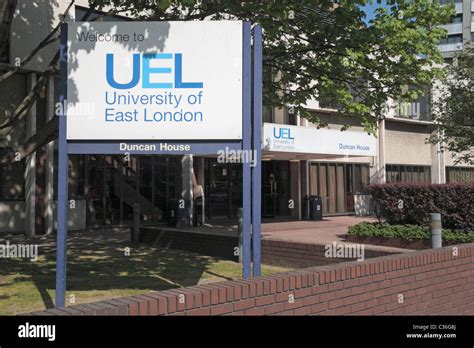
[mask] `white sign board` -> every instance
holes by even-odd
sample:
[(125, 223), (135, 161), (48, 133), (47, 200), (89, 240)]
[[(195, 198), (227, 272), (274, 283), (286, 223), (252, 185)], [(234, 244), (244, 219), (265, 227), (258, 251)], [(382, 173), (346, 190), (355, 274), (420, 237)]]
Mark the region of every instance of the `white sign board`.
[(67, 100), (64, 104), (67, 114), (67, 140), (242, 140), (242, 91), (243, 23), (238, 21), (202, 21), (198, 22), (99, 22), (70, 23), (68, 29), (68, 67)]
[(376, 137), (363, 132), (351, 131), (344, 131), (328, 129), (319, 129), (312, 127), (302, 127), (268, 123), (264, 123), (264, 151), (318, 154), (344, 155), (363, 156), (376, 156)]

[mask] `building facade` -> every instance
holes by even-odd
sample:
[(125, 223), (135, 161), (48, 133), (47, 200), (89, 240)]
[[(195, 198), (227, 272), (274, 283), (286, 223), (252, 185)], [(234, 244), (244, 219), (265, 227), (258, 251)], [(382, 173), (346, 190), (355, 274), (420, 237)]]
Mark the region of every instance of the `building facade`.
[[(351, 214), (364, 214), (370, 211), (370, 202), (365, 190), (370, 183), (411, 182), (429, 183), (468, 182), (474, 181), (474, 167), (455, 166), (449, 153), (441, 153), (438, 146), (427, 144), (426, 139), (430, 134), (429, 93), (414, 104), (390, 101), (386, 117), (379, 125), (377, 137), (366, 134), (360, 126), (353, 124), (349, 131), (340, 132), (341, 125), (352, 123), (350, 118), (335, 118), (336, 110), (313, 100), (305, 106), (330, 127), (322, 129), (293, 113), (292, 108), (266, 109), (263, 116), (262, 195), (262, 217), (269, 220), (304, 219), (308, 211), (305, 196), (318, 195), (322, 197), (324, 215)], [(204, 193), (204, 216), (209, 221), (236, 219), (238, 208), (242, 206), (242, 170), (240, 164), (220, 163), (215, 156), (131, 156), (126, 160), (121, 156), (91, 155), (73, 155), (69, 157), (70, 167), (69, 190), (69, 229), (81, 229), (96, 227), (129, 225), (133, 222), (134, 203), (139, 203), (141, 221), (145, 224), (175, 223), (180, 218), (176, 208), (178, 201), (182, 199), (189, 203), (198, 195)], [(0, 54), (0, 71), (5, 71), (14, 66), (20, 66), (20, 71), (0, 85), (0, 123), (11, 114), (39, 79), (39, 72), (43, 72), (53, 58), (58, 48), (57, 41), (42, 49), (27, 65), (21, 62), (57, 24), (67, 8), (69, 1), (59, 0), (53, 3), (48, 1), (7, 0), (1, 5), (0, 14), (4, 19), (0, 25), (0, 39), (7, 38), (8, 44), (2, 44)], [(26, 158), (0, 168), (0, 232), (25, 232), (30, 235), (54, 232), (57, 179), (57, 142), (51, 142)], [(15, 142), (22, 143), (41, 130), (54, 115), (56, 103), (59, 97), (59, 80), (53, 77), (41, 91), (33, 107), (9, 135)], [(456, 1), (457, 14), (452, 23), (446, 25), (450, 37), (439, 45), (448, 60), (460, 47), (455, 40), (471, 40), (474, 32), (474, 1)], [(88, 0), (80, 0), (66, 13), (66, 21), (79, 21), (86, 12)], [(91, 18), (102, 20), (125, 20), (121, 18), (93, 14)], [(19, 2), (11, 14), (12, 5)]]

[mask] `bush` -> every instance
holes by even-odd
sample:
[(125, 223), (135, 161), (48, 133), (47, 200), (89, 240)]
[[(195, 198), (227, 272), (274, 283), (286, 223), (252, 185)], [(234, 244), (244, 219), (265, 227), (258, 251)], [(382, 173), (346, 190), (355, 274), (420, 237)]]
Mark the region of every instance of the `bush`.
[[(409, 225), (391, 225), (383, 223), (375, 223), (363, 222), (349, 227), (348, 234), (349, 235), (364, 237), (399, 238), (406, 241), (423, 240), (429, 240), (429, 230), (427, 226)], [(462, 232), (443, 229), (442, 232), (442, 237), (443, 241), (450, 244), (461, 243), (469, 243), (474, 242), (474, 231), (468, 232)]]
[(389, 184), (371, 185), (368, 189), (373, 198), (377, 215), (390, 224), (403, 224), (422, 225), (428, 222), (430, 213), (441, 213), (443, 227), (450, 229), (474, 230), (474, 183), (472, 184)]

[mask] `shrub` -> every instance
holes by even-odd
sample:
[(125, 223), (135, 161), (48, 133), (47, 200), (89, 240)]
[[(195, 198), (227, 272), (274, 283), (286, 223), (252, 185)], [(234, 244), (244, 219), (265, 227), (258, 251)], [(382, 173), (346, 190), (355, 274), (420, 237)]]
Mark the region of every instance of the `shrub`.
[(408, 224), (419, 225), (426, 224), (429, 220), (429, 213), (441, 213), (443, 227), (451, 229), (474, 230), (474, 183), (471, 184), (389, 184), (371, 185), (368, 189), (373, 198), (377, 215), (381, 217), (390, 224)]
[[(391, 225), (384, 223), (375, 223), (363, 222), (349, 227), (348, 234), (349, 235), (364, 237), (400, 238), (400, 239), (408, 241), (421, 240), (429, 240), (429, 230), (427, 226), (409, 225)], [(442, 229), (442, 240), (451, 244), (456, 243), (469, 243), (474, 242), (474, 231), (468, 232), (453, 231), (448, 229)]]

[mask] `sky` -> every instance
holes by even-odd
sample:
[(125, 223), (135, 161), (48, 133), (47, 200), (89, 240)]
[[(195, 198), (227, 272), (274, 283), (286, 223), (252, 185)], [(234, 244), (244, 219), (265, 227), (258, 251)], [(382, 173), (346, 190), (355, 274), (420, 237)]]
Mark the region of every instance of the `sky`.
[(362, 7), (362, 8), (366, 14), (365, 22), (367, 23), (372, 19), (374, 18), (374, 12), (376, 8), (381, 7), (387, 7), (386, 2), (387, 1), (383, 0), (381, 4), (378, 4), (376, 0), (373, 0), (371, 5), (370, 3), (369, 3)]

